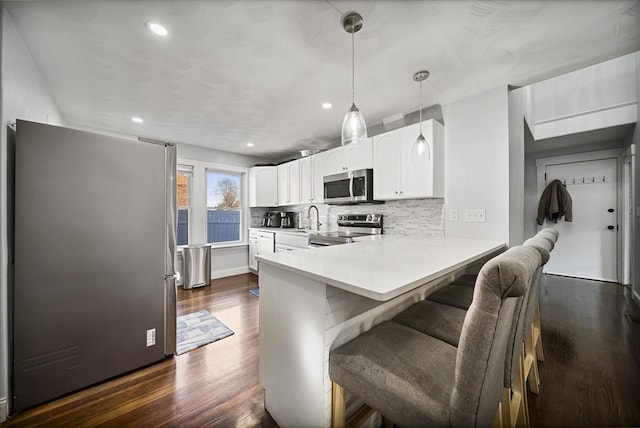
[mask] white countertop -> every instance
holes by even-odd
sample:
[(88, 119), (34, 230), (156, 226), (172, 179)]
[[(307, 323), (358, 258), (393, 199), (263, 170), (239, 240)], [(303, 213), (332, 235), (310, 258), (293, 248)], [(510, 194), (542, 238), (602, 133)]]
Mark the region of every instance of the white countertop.
[(360, 240), (351, 244), (339, 245), (280, 253), (258, 255), (257, 259), (261, 262), (303, 275), (325, 283), (375, 300), (386, 301), (398, 296), (440, 276), (464, 266), (506, 246), (503, 242), (442, 238), (427, 238), (384, 235)]
[(250, 230), (277, 233), (302, 234), (308, 233), (312, 232), (307, 229), (293, 228), (280, 228), (272, 227), (274, 228), (264, 227), (252, 227), (248, 229)]

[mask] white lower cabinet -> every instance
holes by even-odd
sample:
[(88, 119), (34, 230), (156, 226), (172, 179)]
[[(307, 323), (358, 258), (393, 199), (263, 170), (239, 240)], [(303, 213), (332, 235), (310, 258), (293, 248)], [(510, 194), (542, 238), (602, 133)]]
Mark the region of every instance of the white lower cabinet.
[(374, 196), (376, 200), (412, 199), (444, 196), (444, 127), (438, 122), (432, 119), (422, 122), (422, 132), (429, 146), (428, 152), (424, 159), (417, 160), (412, 158), (412, 145), (420, 133), (419, 124), (415, 124), (373, 137)]
[(256, 259), (256, 255), (262, 254), (275, 253), (275, 233), (264, 231), (257, 229), (249, 229), (249, 267), (258, 272), (258, 263)]
[(249, 266), (252, 270), (257, 271), (258, 267), (256, 256), (258, 252), (258, 240), (259, 232), (255, 230), (249, 229)]

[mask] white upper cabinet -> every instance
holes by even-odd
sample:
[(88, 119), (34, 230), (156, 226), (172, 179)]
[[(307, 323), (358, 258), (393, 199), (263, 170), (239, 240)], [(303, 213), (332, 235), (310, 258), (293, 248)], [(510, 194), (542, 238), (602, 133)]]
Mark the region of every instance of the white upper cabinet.
[(323, 152), (318, 154), (310, 156), (300, 159), (300, 203), (304, 204), (309, 203), (321, 203), (324, 201), (323, 192), (323, 178), (325, 174), (324, 168), (325, 162), (325, 154), (328, 152)]
[(248, 177), (249, 181), (249, 207), (274, 207), (278, 205), (278, 182), (277, 167), (273, 166), (267, 166), (263, 167), (253, 167), (249, 169)]
[(357, 146), (351, 144), (346, 146), (339, 147), (325, 152), (325, 175), (330, 175), (363, 169), (373, 168), (373, 138), (369, 138), (365, 143)]
[(598, 64), (531, 85), (533, 120), (533, 136), (537, 140), (637, 122), (637, 70), (636, 57), (640, 54), (634, 53)]
[(277, 191), (278, 206), (282, 206), (294, 205), (300, 203), (300, 163), (299, 159), (279, 165), (277, 169), (278, 182)]
[(423, 121), (423, 134), (427, 141), (429, 149), (424, 159), (418, 160), (411, 159), (411, 152), (412, 146), (419, 134), (419, 124), (412, 125), (373, 137), (374, 185), (374, 200), (412, 199), (444, 196), (444, 128), (439, 122), (432, 120)]

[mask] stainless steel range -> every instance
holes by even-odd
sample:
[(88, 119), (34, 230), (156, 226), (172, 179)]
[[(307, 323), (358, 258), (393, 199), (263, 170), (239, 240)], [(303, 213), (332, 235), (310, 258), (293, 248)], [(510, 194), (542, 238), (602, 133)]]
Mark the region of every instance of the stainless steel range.
[(339, 214), (337, 218), (338, 230), (329, 232), (321, 232), (317, 234), (309, 234), (309, 247), (319, 247), (352, 243), (356, 237), (379, 235), (383, 233), (383, 214)]

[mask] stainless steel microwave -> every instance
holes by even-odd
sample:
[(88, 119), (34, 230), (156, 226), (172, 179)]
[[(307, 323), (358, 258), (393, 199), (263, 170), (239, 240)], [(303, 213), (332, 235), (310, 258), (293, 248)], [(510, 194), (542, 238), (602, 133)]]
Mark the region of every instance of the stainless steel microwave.
[(355, 171), (326, 176), (323, 178), (324, 186), (324, 197), (325, 203), (332, 204), (346, 204), (369, 203), (378, 202), (373, 200), (373, 169), (364, 169)]

